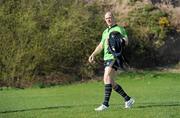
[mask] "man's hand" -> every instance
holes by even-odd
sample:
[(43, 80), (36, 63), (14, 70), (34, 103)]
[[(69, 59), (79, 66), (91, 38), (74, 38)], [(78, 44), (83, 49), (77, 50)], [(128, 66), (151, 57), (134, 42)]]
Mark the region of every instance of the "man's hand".
[(128, 38), (124, 38), (125, 43), (124, 41), (126, 47), (128, 44)]
[(101, 41), (99, 44), (91, 55), (88, 60), (90, 63), (95, 63), (94, 59), (97, 54), (99, 54), (103, 49), (103, 45)]
[(89, 57), (88, 61), (91, 63), (95, 62), (94, 61), (94, 55), (93, 54)]

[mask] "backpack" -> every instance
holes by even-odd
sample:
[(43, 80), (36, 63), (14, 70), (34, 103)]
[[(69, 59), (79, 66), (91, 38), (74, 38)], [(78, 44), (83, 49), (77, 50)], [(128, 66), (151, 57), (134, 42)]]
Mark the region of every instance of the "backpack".
[(108, 45), (108, 49), (109, 53), (113, 54), (113, 55), (115, 58), (118, 64), (118, 66), (122, 68), (123, 69), (124, 69), (123, 66), (123, 62), (124, 64), (125, 60), (122, 53), (123, 51), (124, 45), (125, 47), (125, 42), (121, 33), (116, 31), (114, 31), (109, 34)]

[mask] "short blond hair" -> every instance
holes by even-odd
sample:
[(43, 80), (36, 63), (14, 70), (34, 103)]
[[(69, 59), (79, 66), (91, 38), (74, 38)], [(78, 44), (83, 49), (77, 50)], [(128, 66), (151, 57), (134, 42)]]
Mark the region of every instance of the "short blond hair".
[(109, 11), (105, 13), (105, 19), (106, 17), (106, 16), (110, 16), (114, 18), (114, 17), (111, 11)]

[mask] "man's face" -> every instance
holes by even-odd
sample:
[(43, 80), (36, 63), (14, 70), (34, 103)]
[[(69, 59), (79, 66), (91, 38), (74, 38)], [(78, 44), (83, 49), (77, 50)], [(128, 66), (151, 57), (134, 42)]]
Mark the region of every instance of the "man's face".
[(114, 20), (112, 15), (108, 13), (106, 14), (105, 15), (105, 20), (108, 26), (112, 26), (114, 24)]

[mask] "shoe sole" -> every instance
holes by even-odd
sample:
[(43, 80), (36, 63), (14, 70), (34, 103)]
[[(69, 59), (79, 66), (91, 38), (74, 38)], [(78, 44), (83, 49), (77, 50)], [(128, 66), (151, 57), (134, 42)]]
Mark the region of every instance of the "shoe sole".
[(108, 109), (109, 108), (106, 108), (102, 110), (98, 110), (94, 109), (96, 111), (104, 111)]
[(109, 108), (106, 108), (102, 110), (93, 109), (96, 111), (104, 111), (108, 109)]

